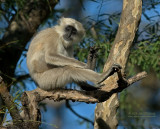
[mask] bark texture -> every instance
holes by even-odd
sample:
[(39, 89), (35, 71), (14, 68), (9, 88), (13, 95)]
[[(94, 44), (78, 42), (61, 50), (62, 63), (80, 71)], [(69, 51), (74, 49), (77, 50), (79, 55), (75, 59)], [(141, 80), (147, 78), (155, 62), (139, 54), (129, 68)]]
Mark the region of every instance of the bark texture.
[[(135, 34), (140, 21), (142, 9), (142, 1), (140, 0), (123, 0), (123, 8), (120, 21), (118, 32), (117, 32), (115, 40), (111, 49), (110, 54), (106, 63), (104, 67), (104, 71), (107, 71), (113, 63), (117, 63), (121, 65), (122, 67), (122, 74), (124, 73), (127, 61)], [(106, 101), (102, 103), (97, 104), (95, 111), (95, 121), (94, 128), (97, 129), (116, 129), (118, 124), (118, 122), (116, 116), (117, 109), (119, 105), (118, 96), (117, 98), (117, 93), (115, 93)], [(104, 82), (110, 89), (114, 88), (118, 78), (116, 74), (114, 74), (114, 75), (110, 77), (105, 81)]]

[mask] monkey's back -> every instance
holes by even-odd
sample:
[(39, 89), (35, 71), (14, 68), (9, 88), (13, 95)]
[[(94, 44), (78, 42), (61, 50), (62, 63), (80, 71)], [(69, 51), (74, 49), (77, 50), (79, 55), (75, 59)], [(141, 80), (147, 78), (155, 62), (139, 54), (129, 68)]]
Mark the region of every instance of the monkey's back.
[(47, 70), (48, 68), (49, 70), (49, 66), (46, 64), (45, 60), (45, 57), (46, 45), (51, 42), (52, 43), (52, 47), (54, 47), (55, 43), (54, 45), (54, 41), (53, 39), (54, 35), (53, 34), (55, 33), (54, 28), (50, 28), (46, 29), (38, 33), (33, 39), (30, 44), (27, 55), (27, 64), (31, 77), (32, 75), (32, 74), (36, 73), (40, 73)]

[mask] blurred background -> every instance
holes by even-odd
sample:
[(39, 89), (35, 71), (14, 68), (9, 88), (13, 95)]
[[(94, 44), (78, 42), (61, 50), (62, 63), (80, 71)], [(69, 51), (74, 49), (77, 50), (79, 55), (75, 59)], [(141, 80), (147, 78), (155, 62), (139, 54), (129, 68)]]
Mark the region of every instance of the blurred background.
[[(137, 31), (128, 61), (126, 72), (127, 76), (128, 77), (132, 76), (141, 71), (147, 71), (148, 77), (134, 84), (119, 94), (120, 107), (119, 107), (117, 115), (119, 123), (118, 129), (160, 129), (160, 0), (143, 0), (143, 7), (140, 25)], [(90, 46), (96, 46), (100, 47), (97, 60), (96, 71), (102, 72), (104, 63), (107, 59), (111, 46), (113, 42), (119, 25), (123, 2), (122, 0), (60, 0), (45, 19), (39, 25), (34, 34), (39, 31), (55, 25), (60, 17), (69, 17), (74, 18), (82, 22), (86, 30), (86, 38), (75, 47), (75, 58), (85, 62), (86, 61)], [(10, 83), (10, 92), (14, 97), (15, 101), (21, 110), (20, 98), (23, 92), (27, 90), (32, 90), (36, 88), (35, 84), (28, 74), (28, 70), (26, 64), (26, 56), (27, 50), (33, 35), (27, 41), (23, 47), (14, 40), (8, 42), (5, 46), (1, 43), (3, 40), (6, 32), (12, 21), (17, 15), (18, 11), (25, 9), (26, 4), (26, 0), (1, 0), (0, 5), (0, 64), (0, 74), (11, 80)], [(55, 102), (48, 100), (40, 103), (39, 105), (41, 109), (42, 119), (41, 129), (52, 129), (56, 128), (61, 129), (93, 129), (94, 115), (94, 111), (96, 104), (89, 104), (77, 102)], [(17, 49), (21, 51), (21, 56), (16, 63), (13, 56), (17, 54), (15, 50), (11, 55), (4, 55), (5, 47), (10, 47), (13, 49)], [(6, 112), (0, 112), (5, 115), (5, 124), (9, 123), (12, 120), (7, 110)], [(70, 84), (66, 87), (74, 89), (79, 89), (75, 84)], [(10, 62), (8, 64), (2, 65), (4, 57)], [(38, 0), (33, 0), (37, 4), (38, 6)], [(6, 71), (3, 69), (6, 69), (5, 65), (8, 66)], [(46, 7), (51, 8), (49, 4)], [(13, 61), (16, 65), (11, 64)], [(9, 73), (10, 70), (15, 72)], [(24, 42), (22, 40), (17, 42)], [(27, 17), (27, 13), (24, 15)]]

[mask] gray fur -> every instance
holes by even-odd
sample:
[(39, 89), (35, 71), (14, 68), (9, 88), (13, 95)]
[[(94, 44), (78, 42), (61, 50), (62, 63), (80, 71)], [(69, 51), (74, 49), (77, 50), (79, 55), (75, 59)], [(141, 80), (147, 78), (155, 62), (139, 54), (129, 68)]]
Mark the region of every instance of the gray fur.
[[(81, 23), (73, 19), (69, 18), (61, 18), (59, 24), (52, 28), (49, 28), (42, 31), (37, 34), (33, 39), (29, 47), (29, 49), (27, 55), (27, 64), (30, 74), (33, 79), (38, 85), (41, 88), (45, 90), (52, 90), (56, 88), (64, 88), (67, 83), (74, 82), (82, 82), (91, 81), (96, 84), (97, 84), (100, 79), (105, 77), (107, 73), (101, 74), (97, 73), (91, 70), (87, 69), (87, 64), (79, 61), (73, 58), (73, 48), (74, 44), (79, 42), (80, 41), (81, 41), (85, 34), (85, 31)], [(66, 41), (62, 38), (65, 33), (64, 28), (68, 25), (74, 26), (77, 30), (78, 33), (76, 35), (72, 35), (72, 41)]]

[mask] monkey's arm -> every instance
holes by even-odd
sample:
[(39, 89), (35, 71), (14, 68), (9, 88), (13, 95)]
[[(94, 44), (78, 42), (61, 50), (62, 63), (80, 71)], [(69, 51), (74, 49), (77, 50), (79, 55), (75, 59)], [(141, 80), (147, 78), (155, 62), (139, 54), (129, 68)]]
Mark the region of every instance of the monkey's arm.
[(45, 60), (47, 64), (59, 66), (67, 66), (68, 65), (76, 67), (85, 68), (88, 66), (84, 63), (77, 60), (73, 58), (67, 57), (60, 54), (56, 54), (46, 53), (45, 56)]

